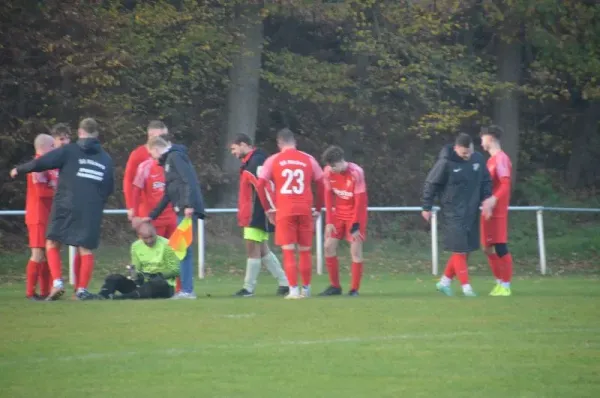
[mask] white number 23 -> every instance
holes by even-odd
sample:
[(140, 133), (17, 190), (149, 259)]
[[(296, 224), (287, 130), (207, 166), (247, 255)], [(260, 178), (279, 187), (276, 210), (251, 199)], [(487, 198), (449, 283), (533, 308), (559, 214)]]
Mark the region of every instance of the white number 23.
[(297, 169), (293, 170), (289, 169), (283, 169), (281, 175), (286, 179), (280, 190), (280, 193), (288, 195), (291, 194), (295, 194), (299, 195), (304, 193), (305, 186), (304, 183), (304, 171), (301, 169)]

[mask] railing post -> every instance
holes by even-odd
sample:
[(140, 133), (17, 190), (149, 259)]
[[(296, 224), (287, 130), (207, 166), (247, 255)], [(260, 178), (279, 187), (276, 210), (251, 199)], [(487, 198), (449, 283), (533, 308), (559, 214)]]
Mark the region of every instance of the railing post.
[(205, 237), (204, 220), (198, 218), (197, 225), (197, 239), (198, 261), (198, 276), (201, 280), (205, 278)]
[(438, 275), (439, 271), (438, 266), (439, 259), (438, 244), (438, 225), (437, 210), (432, 208), (431, 219), (431, 243), (432, 265), (432, 275)]
[(537, 230), (538, 240), (539, 257), (540, 267), (540, 271), (542, 275), (546, 275), (547, 271), (546, 255), (545, 240), (544, 232), (543, 215), (543, 207), (536, 211)]
[(317, 274), (322, 276), (323, 272), (323, 248), (324, 244), (323, 233), (323, 216), (321, 212), (316, 221), (316, 232), (315, 236), (316, 240), (316, 245), (317, 267)]
[(68, 252), (69, 274), (69, 282), (71, 285), (75, 285), (76, 279), (74, 263), (76, 254), (76, 248), (73, 246), (68, 246)]

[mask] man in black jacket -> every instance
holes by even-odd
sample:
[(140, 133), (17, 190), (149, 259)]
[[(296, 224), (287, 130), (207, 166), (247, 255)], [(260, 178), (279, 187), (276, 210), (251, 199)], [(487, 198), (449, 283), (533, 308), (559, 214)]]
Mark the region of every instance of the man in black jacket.
[(268, 245), (269, 233), (273, 232), (274, 227), (268, 220), (256, 192), (258, 183), (258, 172), (268, 156), (264, 151), (253, 146), (251, 138), (244, 134), (239, 134), (230, 145), (231, 154), (241, 160), (239, 192), (238, 197), (238, 225), (243, 227), (244, 239), (246, 243), (247, 258), (246, 271), (243, 288), (234, 295), (240, 297), (250, 297), (254, 295), (258, 277), (263, 263), (273, 277), (278, 280), (279, 285), (277, 295), (286, 295), (289, 291), (288, 281), (279, 261)]
[(32, 172), (39, 172), (58, 168), (59, 176), (58, 185), (52, 206), (47, 233), (46, 254), (53, 282), (53, 286), (47, 300), (57, 300), (64, 292), (60, 251), (61, 244), (75, 246), (81, 259), (80, 274), (77, 279), (77, 298), (86, 299), (90, 294), (87, 289), (93, 273), (94, 259), (92, 251), (98, 247), (100, 238), (100, 230), (105, 203), (114, 190), (113, 162), (110, 156), (103, 150), (98, 139), (98, 125), (94, 119), (88, 118), (80, 122), (78, 132), (78, 141), (54, 150), (38, 158), (17, 167), (10, 172), (12, 177)]
[(456, 139), (454, 146), (447, 145), (442, 150), (436, 163), (426, 178), (423, 193), (423, 207), (422, 216), (429, 222), (435, 197), (439, 196), (441, 202), (442, 214), (445, 220), (445, 248), (452, 252), (445, 271), (440, 281), (436, 286), (438, 290), (447, 295), (453, 295), (450, 287), (452, 279), (457, 276), (461, 284), (464, 295), (471, 297), (475, 295), (469, 282), (467, 260), (467, 254), (479, 248), (479, 227), (480, 205), (482, 206), (484, 216), (490, 217), (493, 204), (490, 199), (492, 192), (491, 179), (482, 155), (472, 150), (472, 141), (470, 136), (466, 134), (460, 134)]
[[(185, 218), (192, 218), (194, 232), (198, 218), (203, 219), (205, 210), (201, 188), (194, 168), (187, 154), (187, 149), (181, 145), (173, 145), (162, 137), (152, 137), (148, 143), (148, 148), (151, 155), (165, 169), (165, 193), (159, 205), (150, 213), (149, 217), (140, 221), (155, 220), (170, 202), (178, 217), (178, 224)], [(192, 245), (190, 245), (184, 258), (180, 264), (181, 291), (175, 295), (173, 299), (196, 299), (193, 286), (193, 260)]]

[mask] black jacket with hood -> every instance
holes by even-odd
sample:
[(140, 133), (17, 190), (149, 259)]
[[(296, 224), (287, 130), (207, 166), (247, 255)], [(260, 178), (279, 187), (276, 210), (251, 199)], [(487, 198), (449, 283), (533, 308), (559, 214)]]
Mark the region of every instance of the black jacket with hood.
[(480, 245), (479, 232), (480, 204), (486, 199), (492, 195), (492, 182), (486, 164), (484, 156), (478, 152), (474, 152), (468, 161), (458, 156), (451, 145), (446, 145), (441, 151), (436, 163), (427, 176), (424, 187), (422, 201), (424, 210), (431, 210), (436, 196), (440, 198), (442, 213), (445, 223), (445, 249), (455, 252), (470, 252), (478, 249)]
[(165, 173), (165, 193), (160, 203), (149, 215), (151, 219), (156, 219), (170, 202), (178, 216), (184, 216), (184, 208), (193, 208), (195, 214), (198, 218), (203, 219), (205, 214), (204, 202), (198, 178), (192, 163), (187, 154), (187, 147), (180, 145), (173, 145), (159, 158), (159, 164), (164, 167)]
[(47, 229), (47, 238), (68, 245), (81, 247), (91, 250), (95, 249), (99, 246), (100, 232), (104, 207), (109, 196), (114, 192), (114, 168), (112, 159), (102, 148), (98, 139), (94, 138), (86, 138), (54, 150), (38, 158), (17, 167), (18, 174), (58, 169), (59, 173), (58, 185), (51, 209), (50, 220)]

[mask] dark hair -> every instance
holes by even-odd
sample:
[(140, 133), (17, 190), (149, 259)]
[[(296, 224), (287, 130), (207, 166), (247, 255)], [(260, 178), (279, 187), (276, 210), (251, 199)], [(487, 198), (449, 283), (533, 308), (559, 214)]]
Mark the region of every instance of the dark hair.
[(70, 136), (71, 134), (71, 130), (69, 126), (65, 123), (59, 123), (54, 125), (53, 125), (50, 132), (53, 137)]
[(469, 148), (473, 142), (471, 137), (467, 134), (465, 133), (461, 133), (456, 137), (455, 144), (455, 145), (460, 147)]
[(487, 127), (483, 127), (480, 134), (481, 136), (488, 135), (493, 136), (496, 140), (500, 140), (504, 133), (503, 129), (499, 126), (497, 125), (491, 125)]
[(79, 127), (81, 129), (88, 133), (89, 135), (93, 137), (97, 137), (99, 133), (98, 128), (98, 123), (92, 118), (85, 118), (80, 122)]
[(248, 135), (241, 133), (240, 133), (232, 140), (231, 144), (239, 145), (243, 143), (247, 144), (248, 146), (252, 146), (253, 144), (252, 137), (251, 139)]
[(277, 134), (277, 139), (285, 143), (291, 143), (295, 142), (295, 139), (294, 134), (291, 130), (287, 128), (282, 128), (284, 129), (279, 130)]
[(331, 165), (337, 163), (344, 160), (344, 153), (343, 149), (338, 146), (333, 145), (327, 148), (324, 152), (322, 156), (322, 160), (324, 164)]
[(165, 123), (159, 120), (153, 120), (149, 122), (147, 129), (148, 130), (154, 129), (167, 130), (167, 127)]

